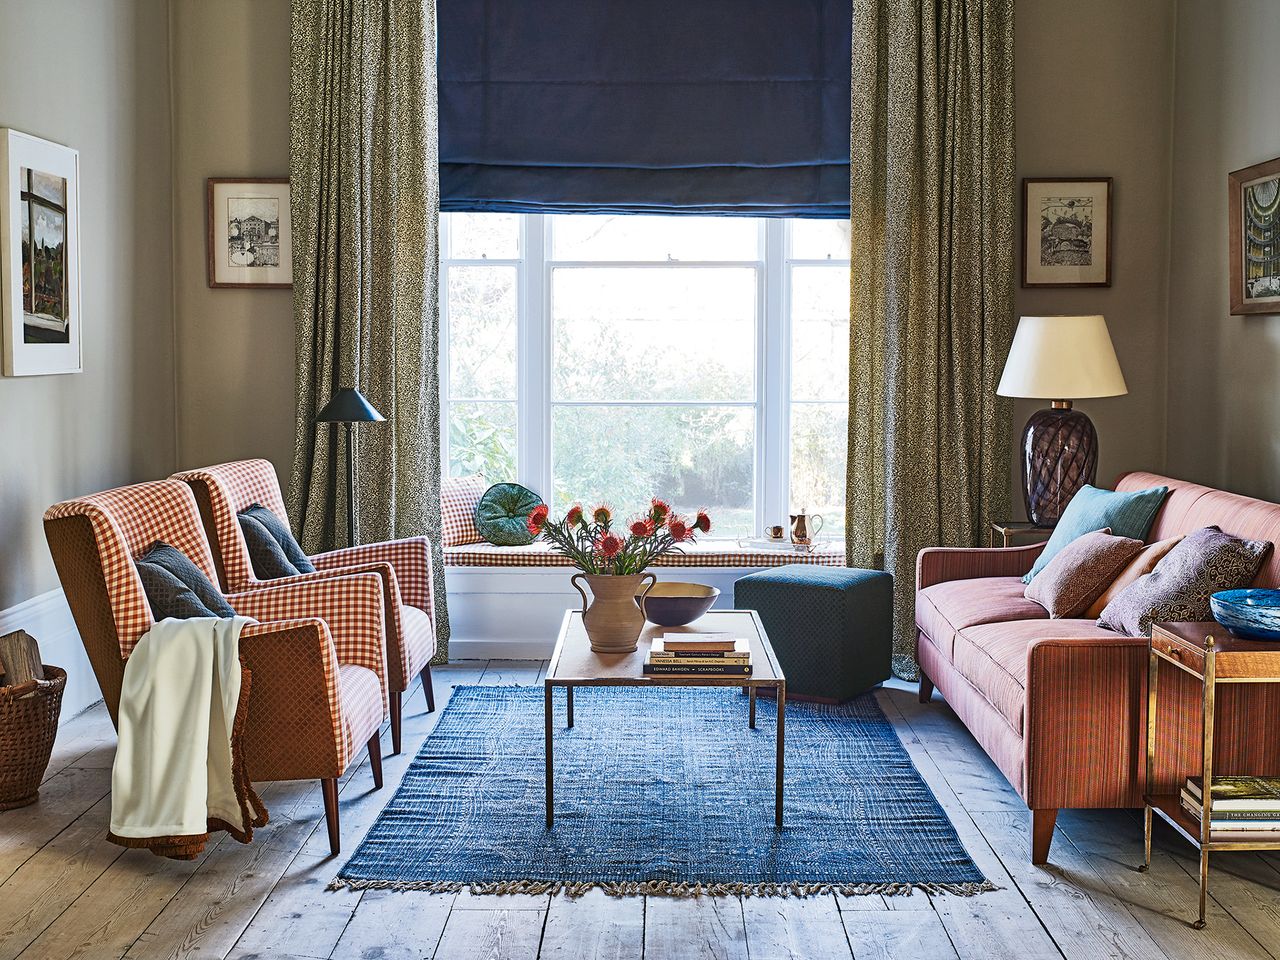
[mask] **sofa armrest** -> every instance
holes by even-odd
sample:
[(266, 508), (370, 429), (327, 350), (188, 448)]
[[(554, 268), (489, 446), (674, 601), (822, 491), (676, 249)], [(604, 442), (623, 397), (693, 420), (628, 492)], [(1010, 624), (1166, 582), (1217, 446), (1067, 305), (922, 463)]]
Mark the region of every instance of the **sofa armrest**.
[(994, 577), (1021, 576), (1028, 572), (1044, 548), (1044, 542), (1020, 547), (992, 548), (968, 548), (932, 547), (921, 550), (917, 557), (916, 574), (916, 589), (921, 590), (938, 583), (966, 579)]
[(312, 561), (318, 570), (329, 570), (338, 567), (377, 562), (390, 564), (399, 583), (399, 589), (404, 602), (421, 609), (433, 616), (433, 568), (429, 541), (424, 536), (345, 548), (313, 556)]

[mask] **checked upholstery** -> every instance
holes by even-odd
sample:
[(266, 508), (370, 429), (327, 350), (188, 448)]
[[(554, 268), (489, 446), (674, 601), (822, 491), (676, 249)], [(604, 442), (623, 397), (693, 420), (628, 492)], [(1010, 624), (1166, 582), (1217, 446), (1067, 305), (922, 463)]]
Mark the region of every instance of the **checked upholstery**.
[[(387, 706), (382, 583), (378, 575), (365, 573), (226, 595), (236, 612), (260, 621), (243, 629), (240, 657), (251, 678), (245, 739), (246, 761), (251, 780), (339, 777), (359, 749), (376, 733)], [(113, 722), (117, 717), (125, 661), (153, 621), (133, 560), (158, 540), (174, 545), (214, 581), (214, 562), (191, 490), (183, 483), (167, 479), (115, 489), (55, 504), (45, 513), (44, 526), (54, 561)]]
[(432, 569), (429, 544), (425, 536), (346, 548), (311, 556), (318, 573), (265, 581), (255, 579), (248, 550), (235, 515), (255, 503), (270, 509), (288, 525), (289, 521), (273, 465), (265, 460), (256, 458), (176, 473), (171, 479), (186, 482), (194, 493), (213, 553), (213, 561), (225, 590), (250, 591), (345, 573), (371, 572), (379, 575), (383, 587), (388, 689), (393, 693), (403, 693), (436, 653), (436, 636), (433, 611)]

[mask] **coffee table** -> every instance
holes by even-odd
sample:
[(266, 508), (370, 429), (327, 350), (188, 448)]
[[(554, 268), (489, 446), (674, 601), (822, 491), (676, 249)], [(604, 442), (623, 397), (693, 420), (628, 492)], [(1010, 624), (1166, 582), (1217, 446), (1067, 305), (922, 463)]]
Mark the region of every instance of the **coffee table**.
[[(553, 695), (554, 687), (566, 687), (566, 727), (574, 727), (574, 689), (579, 686), (674, 687), (715, 687), (738, 688), (749, 694), (748, 724), (755, 729), (757, 689), (762, 687), (776, 690), (775, 826), (781, 829), (783, 822), (784, 736), (786, 681), (756, 611), (711, 611), (687, 627), (664, 627), (647, 624), (639, 639), (637, 650), (628, 654), (601, 654), (592, 652), (580, 611), (567, 610), (544, 682), (546, 807), (547, 828), (554, 826)], [(677, 677), (644, 675), (642, 668), (653, 640), (676, 633), (722, 633), (750, 641), (753, 666), (752, 676), (703, 676)]]

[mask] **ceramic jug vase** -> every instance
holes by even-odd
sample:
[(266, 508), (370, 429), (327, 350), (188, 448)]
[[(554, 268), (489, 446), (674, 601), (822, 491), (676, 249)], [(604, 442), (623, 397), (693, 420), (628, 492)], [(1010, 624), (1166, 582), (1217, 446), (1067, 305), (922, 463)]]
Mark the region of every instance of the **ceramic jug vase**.
[[(638, 638), (646, 622), (636, 599), (646, 594), (656, 581), (656, 575), (652, 573), (629, 575), (598, 575), (575, 573), (571, 578), (571, 582), (581, 595), (583, 602), (583, 620), (592, 650), (598, 653), (629, 653), (637, 650)], [(580, 582), (585, 579), (591, 591), (590, 601)], [(649, 583), (641, 590), (640, 584), (647, 579)]]

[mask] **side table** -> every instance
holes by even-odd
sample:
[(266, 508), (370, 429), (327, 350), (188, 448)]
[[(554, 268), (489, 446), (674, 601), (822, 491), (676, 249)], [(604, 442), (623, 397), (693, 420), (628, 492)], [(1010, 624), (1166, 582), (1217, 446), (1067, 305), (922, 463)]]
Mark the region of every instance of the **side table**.
[(1040, 542), (1048, 539), (1053, 534), (1053, 528), (1041, 527), (1026, 521), (1004, 521), (990, 520), (988, 533), (989, 547), (995, 547), (997, 536), (1001, 539), (1001, 546), (1008, 547), (1016, 544), (1019, 538), (1023, 538), (1027, 544)]
[(1162, 660), (1198, 679), (1203, 686), (1201, 725), (1202, 751), (1202, 810), (1198, 821), (1183, 809), (1179, 794), (1149, 794), (1144, 797), (1144, 863), (1139, 869), (1145, 873), (1150, 867), (1153, 815), (1158, 815), (1199, 852), (1199, 916), (1193, 925), (1197, 930), (1205, 927), (1209, 852), (1214, 851), (1280, 851), (1280, 834), (1274, 842), (1229, 840), (1229, 834), (1210, 831), (1210, 810), (1213, 769), (1215, 692), (1218, 685), (1229, 683), (1280, 683), (1280, 645), (1237, 638), (1216, 622), (1182, 623), (1154, 623), (1149, 647), (1147, 755), (1147, 784), (1153, 783), (1157, 745), (1157, 681)]

